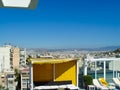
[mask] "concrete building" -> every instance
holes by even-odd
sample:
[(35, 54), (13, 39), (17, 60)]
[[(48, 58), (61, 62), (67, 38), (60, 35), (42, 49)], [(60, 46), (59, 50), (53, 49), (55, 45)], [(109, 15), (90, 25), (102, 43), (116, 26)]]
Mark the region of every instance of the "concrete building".
[(12, 62), (11, 53), (11, 46), (7, 45), (7, 46), (0, 47), (0, 72), (9, 71), (10, 70), (12, 65), (11, 60)]
[(4, 72), (11, 71), (11, 70), (17, 68), (15, 69), (19, 69), (20, 53), (20, 49), (17, 47), (15, 47), (10, 45), (6, 45), (2, 47), (0, 47), (0, 72)]
[(5, 45), (1, 47), (0, 48), (0, 84), (2, 87), (9, 88), (9, 90), (15, 90), (15, 87), (16, 85), (14, 81), (15, 80), (14, 73), (14, 69), (18, 69), (19, 71), (20, 65), (21, 65), (20, 60), (23, 61), (24, 61), (24, 66), (26, 63), (26, 51), (24, 51), (24, 54), (22, 49), (22, 54), (20, 48), (13, 46), (9, 45)]
[(14, 71), (9, 71), (7, 72), (6, 73), (6, 87), (10, 89), (8, 90), (15, 90), (16, 84), (14, 77), (16, 77), (14, 75)]
[(22, 67), (26, 65), (26, 49), (22, 48), (21, 50), (20, 48), (20, 67)]
[(17, 47), (12, 47), (11, 50), (13, 52), (11, 52), (13, 63), (13, 69), (19, 69), (19, 65), (20, 57), (20, 49)]
[(15, 85), (16, 87), (14, 79), (14, 71), (6, 71), (8, 72), (0, 73), (0, 85), (5, 88), (8, 88), (10, 90), (15, 90)]
[(21, 81), (21, 90), (28, 90), (30, 84), (29, 83), (29, 68), (27, 68), (29, 67), (25, 68), (21, 70), (20, 69)]

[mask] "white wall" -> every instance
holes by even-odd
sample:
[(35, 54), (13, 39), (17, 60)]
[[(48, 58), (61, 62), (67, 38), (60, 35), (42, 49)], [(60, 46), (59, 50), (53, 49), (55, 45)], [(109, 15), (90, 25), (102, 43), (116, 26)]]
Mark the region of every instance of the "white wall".
[(10, 51), (11, 47), (0, 47), (0, 73), (3, 69), (5, 71), (9, 69), (10, 69)]
[[(20, 51), (20, 58), (21, 60), (20, 59), (21, 65), (26, 65), (26, 49), (24, 49)], [(23, 62), (24, 62), (24, 63), (23, 64)]]

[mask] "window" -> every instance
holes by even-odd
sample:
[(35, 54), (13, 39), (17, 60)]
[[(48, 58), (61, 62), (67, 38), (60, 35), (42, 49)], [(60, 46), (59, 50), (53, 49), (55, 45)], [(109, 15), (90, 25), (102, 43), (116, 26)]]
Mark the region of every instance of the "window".
[(14, 75), (10, 74), (6, 77), (9, 78), (13, 78), (13, 76)]
[(12, 84), (13, 84), (13, 81), (10, 81), (7, 83)]

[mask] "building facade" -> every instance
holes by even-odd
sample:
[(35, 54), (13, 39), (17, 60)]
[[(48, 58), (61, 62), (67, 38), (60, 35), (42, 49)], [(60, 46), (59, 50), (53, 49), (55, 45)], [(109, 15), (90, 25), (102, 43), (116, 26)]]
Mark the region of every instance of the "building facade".
[(21, 70), (20, 69), (21, 81), (21, 90), (27, 90), (31, 87), (28, 86), (30, 85), (29, 82), (29, 68), (27, 68), (29, 67), (25, 68)]
[(14, 71), (10, 71), (6, 72), (6, 76), (5, 74), (6, 78), (6, 87), (10, 90), (15, 90), (16, 86), (15, 78), (14, 73)]
[(25, 66), (26, 64), (26, 50), (24, 49), (21, 50), (20, 48), (13, 46), (9, 45), (5, 45), (1, 47), (0, 48), (0, 84), (2, 87), (9, 88), (9, 90), (15, 90), (16, 85), (14, 81), (15, 79), (14, 71), (16, 68), (19, 72), (19, 68), (22, 66)]
[(10, 45), (6, 45), (2, 47), (0, 47), (0, 63), (1, 67), (0, 68), (0, 72), (4, 72), (9, 71), (13, 69), (19, 69), (20, 53), (20, 49), (17, 47), (15, 47)]
[(10, 71), (8, 70), (10, 70), (12, 65), (11, 60), (12, 62), (11, 53), (11, 46), (2, 46), (4, 47), (0, 47), (0, 72)]
[(12, 47), (11, 49), (12, 53), (11, 51), (12, 58), (13, 62), (12, 60), (13, 64), (11, 65), (13, 65), (13, 69), (19, 69), (19, 65), (20, 57), (20, 49), (17, 47)]
[(20, 67), (26, 66), (26, 49), (22, 48), (21, 50), (20, 48)]

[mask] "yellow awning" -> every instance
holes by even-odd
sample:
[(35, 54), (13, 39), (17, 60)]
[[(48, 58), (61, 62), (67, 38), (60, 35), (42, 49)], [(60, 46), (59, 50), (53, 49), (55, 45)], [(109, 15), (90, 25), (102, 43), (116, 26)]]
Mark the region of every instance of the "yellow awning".
[(62, 63), (69, 62), (75, 60), (80, 60), (78, 59), (46, 59), (36, 58), (32, 58), (31, 60), (30, 58), (31, 64), (53, 64)]

